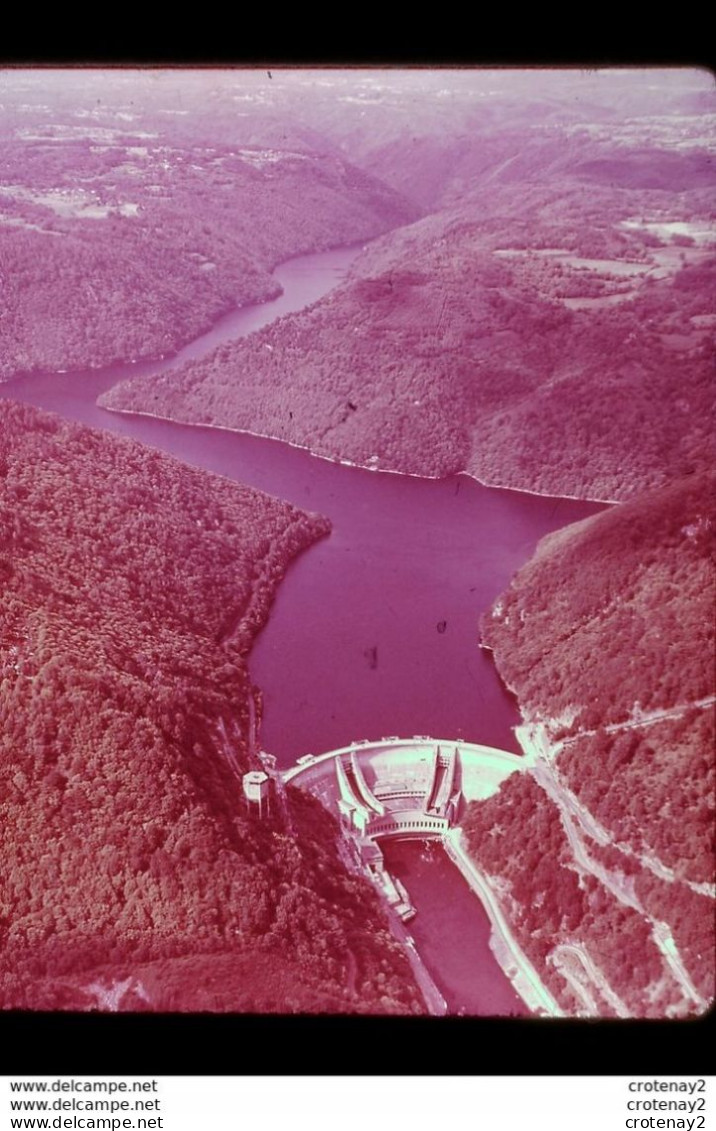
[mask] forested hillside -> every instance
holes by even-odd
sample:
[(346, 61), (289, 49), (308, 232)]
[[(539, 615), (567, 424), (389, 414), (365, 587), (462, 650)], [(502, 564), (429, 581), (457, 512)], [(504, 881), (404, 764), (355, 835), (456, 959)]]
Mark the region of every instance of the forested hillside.
[(0, 120), (4, 128), (0, 151), (0, 379), (31, 370), (74, 369), (169, 354), (193, 338), (229, 309), (279, 293), (270, 272), (278, 263), (294, 255), (367, 240), (418, 215), (416, 207), (311, 134), (265, 119), (257, 141), (257, 120), (245, 127), (233, 104), (233, 129), (211, 103), (202, 105), (200, 85), (188, 111), (178, 108), (163, 84), (117, 74), (98, 78), (78, 72), (61, 83), (54, 75), (38, 86), (36, 76), (0, 75)]
[[(486, 483), (611, 501), (712, 463), (714, 455), (710, 414), (713, 312), (716, 278), (707, 193), (687, 177), (692, 155), (673, 156), (667, 149), (650, 164), (673, 179), (673, 189), (610, 184), (579, 166), (566, 168), (554, 182), (524, 169), (523, 179), (497, 186), (488, 178), (464, 191), (460, 202), (379, 239), (357, 259), (347, 282), (314, 306), (179, 368), (160, 382), (139, 378), (120, 384), (102, 399), (107, 407), (148, 412), (188, 422), (215, 424), (280, 437), (322, 454), (386, 469), (440, 477), (464, 469)], [(557, 142), (549, 139), (550, 162)]]
[[(57, 371), (82, 369), (174, 354), (232, 308), (276, 295), (275, 265), (301, 253), (361, 245), (347, 278), (312, 306), (172, 369), (120, 383), (99, 399), (104, 408), (272, 436), (365, 467), (440, 478), (463, 471), (490, 485), (620, 504), (547, 538), (483, 620), (483, 642), (522, 709), (525, 762), (492, 797), (468, 806), (464, 836), (522, 946), (566, 1014), (665, 1018), (702, 1014), (713, 1000), (714, 491), (713, 342), (716, 269), (713, 76), (695, 70), (570, 72), (451, 71), (126, 71), (0, 72), (0, 381), (40, 370), (58, 388)], [(127, 442), (0, 400), (0, 893), (0, 1008), (422, 1013), (405, 950), (393, 938), (373, 886), (345, 868), (333, 817), (307, 795), (276, 785), (270, 814), (260, 821), (241, 801), (241, 773), (258, 765), (251, 720), (261, 701), (247, 674), (247, 656), (289, 561), (329, 531), (329, 522)], [(509, 536), (528, 553), (517, 518)], [(210, 461), (217, 433), (200, 434)]]
[(347, 873), (337, 853), (335, 822), (321, 807), (297, 792), (275, 798), (270, 820), (252, 818), (241, 799), (240, 776), (251, 764), (247, 654), (289, 560), (329, 530), (326, 521), (135, 444), (70, 424), (27, 407), (0, 402), (0, 798), (3, 871), (0, 928), (0, 1002), (4, 1008), (147, 1009), (404, 1012), (420, 1009), (407, 962), (391, 938), (372, 885)]
[(378, 239), (357, 263), (352, 280), (314, 307), (153, 383), (130, 382), (107, 396), (105, 405), (268, 434), (364, 465), (437, 476), (464, 469), (487, 483), (612, 501), (709, 464), (714, 456), (707, 415), (714, 291), (713, 184), (713, 85), (700, 72), (583, 74), (575, 72), (251, 72), (202, 72), (86, 73), (48, 79), (23, 71), (2, 76), (0, 171), (0, 378), (32, 369), (67, 369), (172, 353), (231, 307), (277, 293), (270, 271), (279, 261), (301, 252)]
[(576, 1007), (559, 969), (561, 947), (575, 947), (593, 963), (632, 1016), (661, 1016), (701, 1011), (714, 1000), (714, 892), (713, 855), (715, 654), (714, 624), (716, 513), (714, 472), (686, 478), (547, 537), (484, 621), (483, 636), (506, 683), (517, 695), (524, 718), (523, 745), (534, 756), (528, 772), (512, 777), (490, 801), (471, 805), (466, 827), (471, 851), (502, 892), (521, 941), (556, 994), (570, 1010)]

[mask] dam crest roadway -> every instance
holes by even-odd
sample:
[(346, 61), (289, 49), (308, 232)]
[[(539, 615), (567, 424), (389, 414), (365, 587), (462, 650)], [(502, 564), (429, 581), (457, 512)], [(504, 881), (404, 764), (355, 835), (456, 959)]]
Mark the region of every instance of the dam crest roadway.
[(510, 773), (526, 769), (524, 758), (497, 748), (455, 740), (436, 740), (423, 735), (407, 739), (395, 737), (354, 743), (318, 756), (307, 754), (281, 776), (284, 782), (307, 790), (317, 797), (328, 810), (339, 815), (343, 829), (358, 840), (375, 840), (386, 837), (441, 837), (458, 822), (464, 802), (489, 797)]

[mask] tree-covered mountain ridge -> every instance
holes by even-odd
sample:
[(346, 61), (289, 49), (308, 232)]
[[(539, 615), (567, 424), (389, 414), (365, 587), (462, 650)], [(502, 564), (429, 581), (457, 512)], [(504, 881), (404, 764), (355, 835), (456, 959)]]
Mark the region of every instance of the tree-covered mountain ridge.
[(251, 687), (245, 661), (253, 639), (265, 621), (278, 582), (292, 558), (330, 530), (326, 520), (124, 439), (68, 423), (32, 408), (0, 401), (0, 800), (3, 871), (0, 880), (0, 1005), (6, 1009), (89, 1009), (292, 1012), (414, 1012), (422, 1009), (407, 960), (390, 933), (376, 893), (368, 881), (347, 871), (340, 854), (336, 821), (300, 791), (276, 792), (270, 817), (258, 821), (242, 798), (241, 775), (257, 764), (252, 735)]
[[(525, 773), (511, 777), (494, 798), (472, 806), (465, 825), (471, 851), (502, 894), (520, 941), (567, 1012), (614, 1013), (614, 1006), (598, 987), (600, 978), (620, 1003), (616, 1012), (624, 1016), (677, 1016), (706, 1010), (714, 1000), (713, 935), (714, 894), (713, 833), (714, 761), (714, 565), (716, 472), (687, 477), (546, 537), (483, 621), (483, 643), (492, 649), (499, 672), (518, 698), (524, 722), (517, 731), (527, 758)], [(519, 850), (502, 850), (519, 825)]]
[(365, 241), (418, 215), (418, 209), (372, 175), (357, 168), (336, 152), (295, 151), (288, 146), (226, 144), (177, 137), (175, 124), (164, 117), (151, 134), (129, 126), (94, 145), (90, 127), (86, 136), (43, 134), (29, 138), (17, 128), (0, 143), (0, 282), (4, 300), (0, 319), (0, 381), (25, 372), (97, 368), (118, 362), (169, 356), (211, 326), (223, 314), (245, 304), (276, 297), (281, 288), (270, 272), (280, 263), (296, 255)]
[[(711, 315), (715, 261), (710, 243), (685, 246), (629, 219), (635, 214), (669, 215), (652, 192), (626, 193), (607, 187), (566, 185), (508, 188), (500, 195), (501, 213), (486, 215), (479, 191), (451, 207), (379, 238), (358, 257), (346, 282), (311, 307), (163, 375), (161, 379), (135, 378), (116, 386), (100, 399), (104, 407), (269, 435), (329, 457), (380, 469), (436, 477), (465, 471), (488, 485), (613, 502), (711, 464), (715, 455), (711, 427)], [(680, 201), (691, 221), (704, 210), (700, 194)]]

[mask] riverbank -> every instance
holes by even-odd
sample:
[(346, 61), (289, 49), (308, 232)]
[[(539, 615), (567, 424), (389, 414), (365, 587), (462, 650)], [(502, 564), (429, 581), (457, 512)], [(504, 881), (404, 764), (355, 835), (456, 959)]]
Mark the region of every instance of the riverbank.
[(467, 853), (462, 843), (462, 831), (458, 827), (445, 835), (444, 842), (446, 853), (464, 877), (487, 912), (492, 927), (489, 944), (497, 961), (531, 1012), (552, 1017), (564, 1017), (564, 1013), (541, 981), (537, 972), (515, 940), (502, 913), (496, 896), (485, 877), (478, 869)]
[[(0, 655), (0, 711), (4, 737), (2, 851), (7, 863), (0, 890), (9, 917), (0, 964), (1, 1010), (106, 1010), (166, 1012), (338, 1012), (412, 1014), (422, 1009), (406, 956), (391, 939), (373, 892), (340, 866), (332, 819), (300, 796), (292, 798), (288, 820), (279, 812), (257, 820), (242, 800), (241, 779), (252, 765), (252, 717), (247, 655), (288, 562), (326, 533), (325, 521), (123, 438), (60, 420), (34, 408), (0, 401), (0, 512), (2, 519), (0, 619), (5, 627)], [(361, 958), (354, 989), (346, 993), (341, 964), (352, 947)]]
[(420, 990), (428, 1012), (432, 1016), (445, 1016), (448, 1011), (448, 1004), (440, 991), (417, 949), (413, 938), (407, 930), (397, 914), (391, 907), (387, 912), (392, 935), (402, 944), (412, 970), (416, 982)]
[(392, 475), (414, 480), (439, 482), (447, 478), (465, 476), (481, 486), (495, 490), (508, 491), (518, 494), (569, 502), (590, 503), (607, 506), (620, 504), (623, 500), (538, 492), (525, 487), (518, 487), (480, 478), (473, 473), (463, 469), (446, 476), (430, 476), (381, 467), (377, 464), (355, 462), (344, 458), (325, 455), (308, 446), (271, 434), (249, 429), (233, 428), (227, 425), (217, 425), (204, 422), (182, 420), (143, 410), (118, 408), (105, 403), (105, 393), (96, 402), (104, 411), (131, 417), (142, 417), (189, 427), (198, 427), (241, 435), (283, 444), (290, 448), (305, 452), (315, 458), (331, 463), (384, 475)]
[[(492, 491), (466, 476), (459, 481), (430, 479), (393, 472), (375, 475), (324, 457), (314, 458), (308, 450), (231, 430), (178, 424), (156, 416), (102, 411), (95, 403), (98, 394), (126, 375), (126, 370), (88, 374), (40, 375), (2, 386), (0, 397), (13, 397), (123, 435), (237, 483), (249, 483), (264, 492), (329, 518), (333, 531), (294, 561), (279, 584), (267, 623), (250, 647), (250, 682), (261, 689), (261, 744), (284, 767), (306, 752), (337, 749), (355, 739), (397, 734), (440, 734), (518, 752), (512, 728), (520, 721), (513, 702), (498, 678), (493, 664), (475, 645), (480, 614), (489, 607), (543, 535), (593, 511), (594, 504), (523, 496), (512, 490)], [(509, 987), (494, 989), (488, 965), (475, 972), (454, 952), (451, 978), (452, 1012), (505, 1014), (520, 1005)], [(459, 951), (461, 937), (473, 932), (476, 955), (488, 950), (489, 924), (460, 875), (456, 875), (468, 906), (455, 917), (449, 907), (450, 928), (426, 906), (415, 922), (415, 934), (429, 930), (433, 958), (444, 947)], [(292, 265), (292, 289), (286, 286), (286, 299), (294, 304), (335, 283), (340, 257), (332, 254)], [(248, 333), (253, 313), (245, 309), (237, 319)], [(189, 348), (199, 351), (216, 343), (205, 339)], [(230, 319), (220, 332), (236, 333), (236, 323)], [(265, 320), (270, 310), (252, 312)], [(426, 900), (436, 888), (428, 882)]]

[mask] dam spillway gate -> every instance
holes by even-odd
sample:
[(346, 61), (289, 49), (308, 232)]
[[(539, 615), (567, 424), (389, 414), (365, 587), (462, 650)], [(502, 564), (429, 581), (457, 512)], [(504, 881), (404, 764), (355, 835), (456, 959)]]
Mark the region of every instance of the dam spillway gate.
[(385, 838), (441, 839), (458, 824), (465, 802), (490, 796), (506, 776), (527, 766), (525, 759), (503, 750), (457, 740), (437, 740), (423, 735), (407, 739), (395, 737), (357, 743), (318, 756), (304, 755), (295, 766), (281, 774), (284, 782), (309, 791), (340, 820), (345, 840), (355, 864), (368, 874), (392, 907), (405, 921), (415, 914), (405, 888), (386, 871), (379, 842)]

